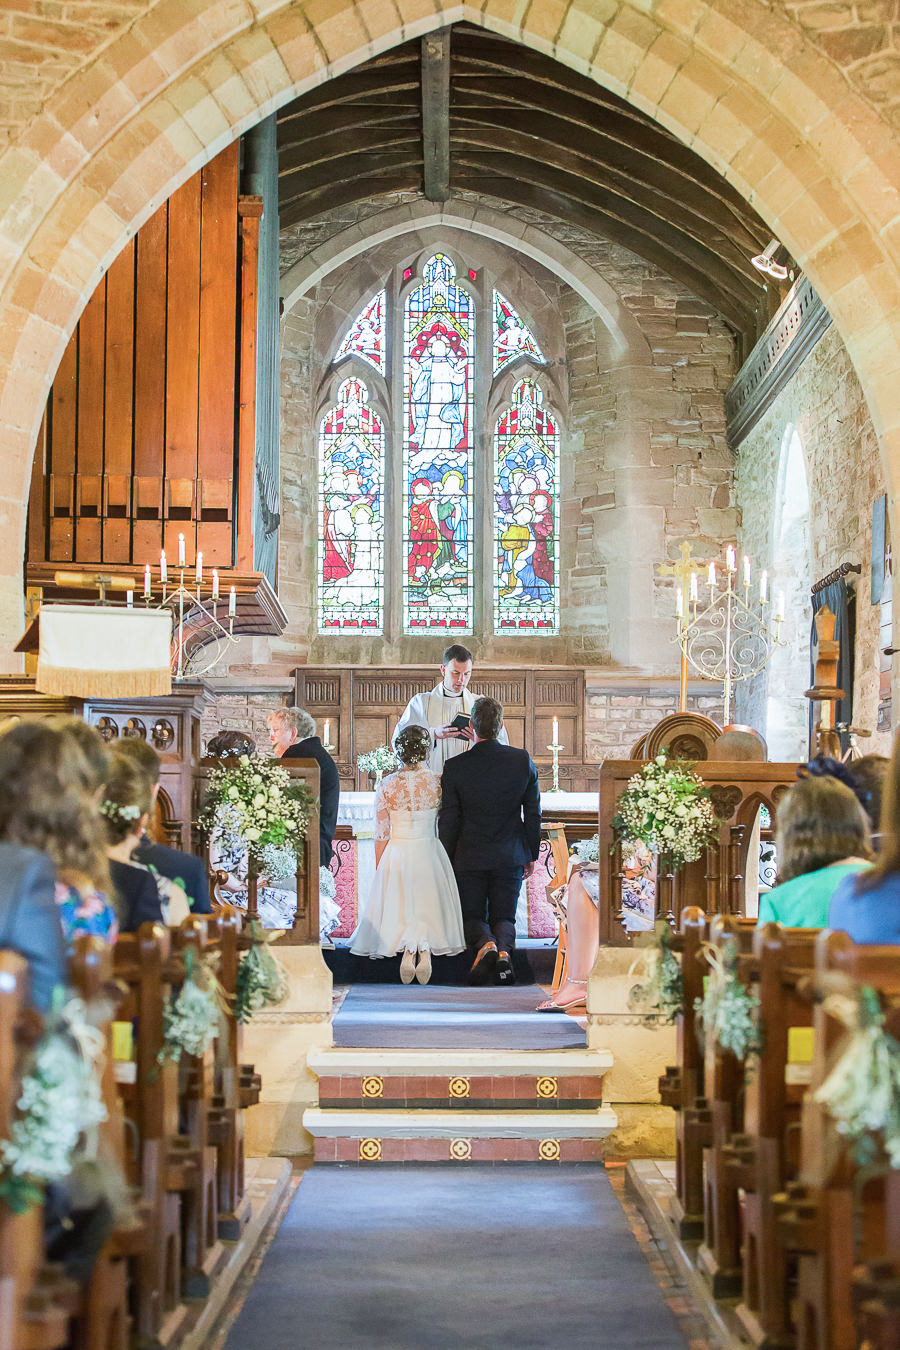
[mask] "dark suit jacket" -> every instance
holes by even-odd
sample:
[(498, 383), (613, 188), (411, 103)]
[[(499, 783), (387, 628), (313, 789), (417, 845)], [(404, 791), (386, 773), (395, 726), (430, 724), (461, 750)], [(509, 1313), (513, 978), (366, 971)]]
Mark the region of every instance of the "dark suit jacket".
[(50, 859), (37, 850), (14, 843), (0, 843), (0, 947), (13, 950), (28, 960), (30, 983), (29, 1003), (43, 1012), (49, 1007), (55, 986), (67, 982), (63, 933), (55, 897), (55, 871)]
[(512, 869), (536, 860), (539, 853), (541, 830), (540, 798), (537, 771), (526, 750), (502, 745), (494, 741), (478, 741), (469, 750), (446, 761), (442, 775), (442, 799), (438, 821), (439, 837), (457, 872)]
[(154, 869), (162, 876), (180, 883), (186, 892), (192, 913), (209, 914), (211, 909), (206, 865), (200, 858), (154, 841), (144, 835), (132, 855), (135, 860)]
[(110, 858), (110, 876), (118, 899), (119, 927), (121, 932), (136, 932), (144, 922), (165, 923), (158, 890), (152, 874), (140, 867)]
[(281, 759), (312, 758), (318, 762), (320, 770), (320, 864), (328, 867), (332, 857), (332, 843), (336, 829), (340, 790), (339, 775), (334, 761), (324, 748), (319, 737), (314, 736), (295, 743), (288, 747)]

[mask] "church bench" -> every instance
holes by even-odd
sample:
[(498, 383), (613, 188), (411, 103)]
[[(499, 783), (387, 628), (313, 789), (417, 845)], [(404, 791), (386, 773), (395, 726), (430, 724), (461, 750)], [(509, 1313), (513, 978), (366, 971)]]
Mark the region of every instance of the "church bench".
[(813, 967), (818, 929), (787, 929), (771, 922), (755, 930), (752, 956), (742, 960), (750, 972), (750, 989), (759, 997), (762, 1052), (751, 1064), (746, 1082), (743, 1131), (735, 1134), (723, 1151), (726, 1175), (734, 1189), (742, 1191), (742, 1298), (736, 1312), (754, 1345), (779, 1345), (791, 1341), (787, 1257), (779, 1245), (774, 1198), (797, 1173), (800, 1111), (809, 1068), (797, 1051), (796, 1030), (812, 1027), (812, 1005), (807, 988)]
[[(855, 1163), (848, 1141), (839, 1134), (825, 1108), (811, 1095), (826, 1079), (845, 1030), (824, 997), (837, 974), (845, 987), (871, 986), (887, 1013), (887, 1027), (896, 1037), (900, 1029), (900, 965), (897, 946), (855, 945), (846, 934), (824, 931), (816, 943), (816, 1001), (813, 1014), (814, 1044), (810, 1091), (803, 1104), (800, 1151), (802, 1161), (797, 1176), (774, 1200), (781, 1242), (797, 1258), (796, 1320), (797, 1350), (853, 1350), (858, 1342), (851, 1300), (855, 1263), (869, 1263), (870, 1271), (859, 1271), (861, 1302), (869, 1304), (866, 1316), (885, 1338), (896, 1325), (896, 1285), (890, 1272), (900, 1261), (900, 1171), (878, 1164), (870, 1168)], [(881, 1307), (873, 1289), (881, 1288)]]
[[(719, 1045), (710, 1028), (704, 1028), (703, 1066), (703, 1093), (686, 1112), (686, 1125), (703, 1149), (703, 1240), (697, 1255), (698, 1266), (716, 1297), (729, 1297), (739, 1293), (742, 1281), (740, 1253), (740, 1216), (737, 1190), (725, 1167), (725, 1151), (733, 1135), (742, 1129), (744, 1102), (744, 1065), (733, 1053)], [(720, 914), (710, 922), (709, 943), (720, 950), (733, 938), (739, 957), (750, 955), (756, 927), (755, 921)], [(746, 969), (741, 972), (744, 982), (750, 977)]]
[[(214, 1044), (214, 1093), (209, 1113), (208, 1142), (215, 1146), (217, 1154), (217, 1231), (220, 1239), (237, 1240), (249, 1216), (249, 1202), (244, 1193), (244, 1108), (258, 1100), (260, 1087), (259, 1076), (254, 1074), (253, 1066), (241, 1064), (242, 1029), (231, 1012), (223, 1017), (220, 1033)], [(221, 906), (208, 924), (209, 932), (217, 932), (219, 957), (218, 977), (232, 1006), (236, 991), (240, 952), (249, 946), (249, 940), (243, 936), (241, 916), (232, 906)]]
[(706, 1131), (697, 1125), (696, 1114), (688, 1114), (702, 1094), (703, 1074), (703, 1047), (698, 1031), (694, 1002), (703, 995), (702, 948), (708, 937), (709, 924), (703, 910), (690, 905), (682, 911), (679, 934), (672, 940), (672, 949), (681, 953), (683, 1007), (677, 1021), (677, 1065), (668, 1067), (659, 1080), (660, 1102), (676, 1110), (676, 1192), (669, 1209), (669, 1215), (682, 1238), (695, 1238), (703, 1232), (703, 1147)]

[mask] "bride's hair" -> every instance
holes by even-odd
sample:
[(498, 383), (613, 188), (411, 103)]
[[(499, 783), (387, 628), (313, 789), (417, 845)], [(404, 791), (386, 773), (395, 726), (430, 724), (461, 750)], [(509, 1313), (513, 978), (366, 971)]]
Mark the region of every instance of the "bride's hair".
[(417, 725), (410, 725), (399, 732), (394, 741), (395, 753), (402, 764), (411, 765), (423, 762), (427, 757), (431, 749), (432, 740), (431, 733), (427, 728)]

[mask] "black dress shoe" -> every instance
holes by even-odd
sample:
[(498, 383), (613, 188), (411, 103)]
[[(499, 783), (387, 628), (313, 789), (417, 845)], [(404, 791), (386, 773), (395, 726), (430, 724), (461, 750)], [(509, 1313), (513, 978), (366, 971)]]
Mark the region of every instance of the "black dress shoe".
[(499, 951), (496, 965), (495, 980), (498, 985), (513, 985), (516, 981), (516, 977), (511, 958), (511, 954), (504, 951)]
[(486, 984), (491, 978), (496, 968), (498, 954), (496, 946), (493, 942), (487, 942), (479, 949), (469, 973), (468, 978), (468, 984), (478, 986)]

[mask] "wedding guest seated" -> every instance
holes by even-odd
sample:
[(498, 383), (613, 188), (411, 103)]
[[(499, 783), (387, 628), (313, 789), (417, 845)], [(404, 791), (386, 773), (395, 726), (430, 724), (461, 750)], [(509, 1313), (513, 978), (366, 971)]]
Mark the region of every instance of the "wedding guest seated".
[[(132, 860), (150, 867), (158, 876), (177, 883), (185, 891), (192, 913), (209, 914), (211, 910), (206, 867), (200, 858), (156, 841), (144, 830), (132, 856)], [(151, 812), (156, 803), (160, 784), (160, 756), (143, 738), (132, 736), (114, 742), (112, 749), (132, 758), (147, 776), (151, 787)]]
[[(900, 737), (898, 737), (887, 773), (881, 822), (881, 846), (873, 868), (847, 879), (835, 890), (828, 913), (828, 926), (848, 933), (855, 943), (900, 945)], [(867, 756), (848, 765), (848, 769), (856, 768), (867, 760), (880, 760), (879, 756)]]
[(114, 943), (119, 926), (116, 908), (109, 898), (111, 888), (103, 825), (96, 807), (108, 761), (100, 736), (76, 718), (20, 722), (0, 737), (0, 838), (35, 848), (47, 855), (55, 869), (55, 895), (63, 940), (69, 944), (82, 935), (95, 935)]
[(53, 865), (49, 858), (36, 850), (15, 843), (1, 842), (0, 847), (0, 948), (14, 951), (26, 959), (29, 969), (29, 1004), (40, 1011), (49, 1009), (55, 987), (66, 980), (64, 941), (55, 899), (55, 877)]
[(134, 759), (115, 751), (111, 757), (110, 770), (98, 808), (105, 822), (110, 875), (121, 906), (121, 929), (125, 932), (136, 931), (146, 920), (177, 925), (190, 913), (185, 892), (166, 878), (156, 876), (150, 868), (133, 861), (132, 856), (148, 821), (152, 803), (149, 781)]
[(211, 738), (207, 745), (206, 753), (208, 758), (225, 759), (233, 757), (239, 758), (244, 755), (248, 757), (253, 756), (256, 752), (255, 742), (247, 734), (237, 731), (222, 731)]
[(776, 824), (776, 854), (778, 861), (778, 884), (760, 897), (758, 923), (776, 921), (791, 927), (817, 928), (826, 926), (832, 896), (844, 879), (868, 868), (871, 851), (869, 828), (865, 813), (851, 790), (835, 778), (810, 776), (795, 783), (778, 804)]
[(331, 861), (339, 806), (340, 782), (336, 764), (324, 747), (316, 732), (316, 723), (309, 713), (297, 707), (283, 707), (275, 710), (268, 719), (270, 739), (276, 757), (287, 760), (294, 758), (313, 758), (318, 762), (320, 773), (320, 865), (326, 869)]
[(883, 799), (890, 769), (890, 760), (884, 755), (870, 754), (848, 762), (844, 767), (848, 776), (848, 784), (855, 793), (869, 819), (873, 850), (877, 855), (881, 849), (881, 824), (883, 808)]
[(567, 1011), (584, 1008), (589, 975), (596, 959), (599, 947), (598, 907), (599, 903), (599, 871), (597, 861), (577, 862), (571, 868), (566, 888), (565, 904), (567, 925), (566, 978), (550, 998), (538, 1005), (537, 1012)]

